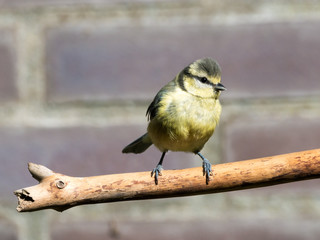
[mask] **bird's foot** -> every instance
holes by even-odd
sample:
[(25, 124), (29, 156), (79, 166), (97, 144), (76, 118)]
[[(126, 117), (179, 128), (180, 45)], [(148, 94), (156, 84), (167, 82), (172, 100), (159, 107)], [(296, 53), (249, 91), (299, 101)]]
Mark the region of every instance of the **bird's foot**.
[(161, 170), (162, 172), (163, 168), (161, 164), (159, 164), (152, 170), (151, 175), (152, 178), (154, 174), (155, 182), (155, 184), (158, 185), (158, 176), (161, 176), (162, 175)]
[(203, 176), (206, 176), (206, 184), (208, 185), (210, 180), (210, 176), (213, 176), (212, 169), (212, 165), (208, 160), (204, 158), (203, 161), (202, 168), (203, 166)]

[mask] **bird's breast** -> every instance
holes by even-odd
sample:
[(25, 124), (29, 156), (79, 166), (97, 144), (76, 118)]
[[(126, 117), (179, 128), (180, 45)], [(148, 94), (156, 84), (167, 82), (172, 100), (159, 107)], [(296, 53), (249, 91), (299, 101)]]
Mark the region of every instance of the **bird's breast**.
[(221, 107), (219, 100), (211, 98), (199, 98), (184, 92), (178, 92), (173, 95), (164, 97), (161, 102), (156, 117), (151, 120), (148, 127), (148, 133), (154, 145), (162, 151), (167, 151), (165, 150), (191, 152), (200, 151), (204, 145), (212, 135), (220, 117)]

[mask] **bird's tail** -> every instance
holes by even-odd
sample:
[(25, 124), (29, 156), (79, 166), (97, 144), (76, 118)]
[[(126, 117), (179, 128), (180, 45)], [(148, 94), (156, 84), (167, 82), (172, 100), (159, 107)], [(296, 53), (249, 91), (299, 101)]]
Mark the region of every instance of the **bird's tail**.
[(152, 142), (147, 133), (143, 135), (142, 136), (131, 143), (122, 150), (122, 153), (141, 153), (145, 151), (146, 149), (152, 145)]

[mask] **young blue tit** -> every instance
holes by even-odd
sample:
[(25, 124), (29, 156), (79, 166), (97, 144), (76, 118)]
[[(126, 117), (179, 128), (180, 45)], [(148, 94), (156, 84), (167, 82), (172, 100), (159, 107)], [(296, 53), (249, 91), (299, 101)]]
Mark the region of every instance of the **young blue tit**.
[(158, 184), (158, 178), (161, 174), (163, 160), (167, 151), (177, 151), (190, 152), (199, 155), (203, 162), (203, 175), (206, 175), (206, 184), (208, 184), (212, 173), (212, 168), (210, 163), (200, 152), (208, 140), (212, 135), (219, 121), (221, 112), (221, 106), (219, 100), (220, 93), (227, 89), (220, 83), (221, 77), (221, 71), (219, 66), (212, 58), (204, 58), (195, 61), (185, 68), (170, 82), (159, 91), (148, 108), (146, 114), (149, 120), (149, 124), (146, 133), (123, 149), (122, 153), (142, 153), (153, 144), (163, 153), (156, 167), (152, 170), (151, 175), (155, 177), (155, 184)]

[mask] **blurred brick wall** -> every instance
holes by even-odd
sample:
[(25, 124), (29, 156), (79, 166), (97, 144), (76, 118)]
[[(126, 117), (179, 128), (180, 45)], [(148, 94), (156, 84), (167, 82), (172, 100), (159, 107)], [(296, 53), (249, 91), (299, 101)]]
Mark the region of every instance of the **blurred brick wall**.
[[(74, 208), (61, 214), (49, 210), (33, 213), (18, 214), (15, 210), (16, 200), (12, 191), (36, 183), (27, 171), (27, 162), (40, 163), (56, 171), (75, 176), (83, 176), (152, 170), (161, 154), (154, 148), (141, 155), (122, 155), (121, 148), (146, 131), (145, 111), (153, 96), (185, 66), (196, 59), (206, 56), (216, 58), (222, 68), (222, 82), (229, 90), (222, 94), (223, 111), (221, 125), (203, 151), (213, 163), (235, 161), (310, 149), (319, 148), (320, 130), (320, 1), (243, 1), (162, 1), (140, 0), (60, 1), (17, 0), (0, 2), (0, 240), (142, 239), (320, 239), (320, 202), (319, 179), (272, 187), (228, 193), (171, 199), (94, 205)], [(170, 153), (164, 163), (165, 169), (185, 168), (201, 165), (201, 161), (191, 154)]]

